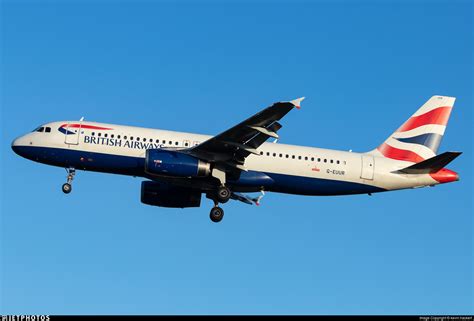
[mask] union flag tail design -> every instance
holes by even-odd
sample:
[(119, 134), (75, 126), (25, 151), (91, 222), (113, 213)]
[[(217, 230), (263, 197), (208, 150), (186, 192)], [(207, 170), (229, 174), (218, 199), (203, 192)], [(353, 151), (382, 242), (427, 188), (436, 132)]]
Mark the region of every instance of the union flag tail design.
[(381, 145), (371, 153), (379, 154), (392, 159), (417, 163), (436, 155), (439, 146), (443, 136), (455, 101), (455, 97), (433, 96), (414, 114)]

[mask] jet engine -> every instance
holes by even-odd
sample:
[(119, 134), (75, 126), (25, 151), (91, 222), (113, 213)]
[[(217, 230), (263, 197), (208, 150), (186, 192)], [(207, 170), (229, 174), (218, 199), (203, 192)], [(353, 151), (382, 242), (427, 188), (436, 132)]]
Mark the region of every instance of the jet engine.
[(151, 181), (143, 181), (141, 187), (141, 202), (145, 204), (155, 206), (176, 208), (199, 207), (201, 202), (201, 197), (202, 195), (201, 191), (187, 188), (177, 187), (166, 184), (159, 183)]
[(194, 157), (180, 152), (157, 149), (150, 149), (146, 151), (145, 170), (149, 174), (173, 176), (184, 177), (204, 177), (209, 175), (211, 171), (210, 164)]

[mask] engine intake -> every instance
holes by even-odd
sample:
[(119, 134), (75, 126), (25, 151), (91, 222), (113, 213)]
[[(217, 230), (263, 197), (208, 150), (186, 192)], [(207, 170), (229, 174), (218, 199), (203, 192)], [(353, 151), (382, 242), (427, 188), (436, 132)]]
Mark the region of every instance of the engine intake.
[(163, 175), (185, 177), (204, 177), (209, 175), (211, 171), (209, 163), (200, 160), (192, 156), (180, 152), (157, 149), (150, 149), (146, 151), (145, 170), (148, 174)]

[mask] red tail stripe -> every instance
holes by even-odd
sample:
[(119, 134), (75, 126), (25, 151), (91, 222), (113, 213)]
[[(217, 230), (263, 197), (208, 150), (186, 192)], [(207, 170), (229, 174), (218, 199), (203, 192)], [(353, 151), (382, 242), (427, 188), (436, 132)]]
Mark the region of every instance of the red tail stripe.
[(61, 128), (67, 127), (68, 128), (81, 128), (88, 129), (105, 130), (112, 130), (112, 128), (108, 128), (96, 126), (81, 124), (64, 124), (60, 126), (62, 127)]
[(448, 121), (452, 108), (453, 107), (445, 106), (443, 107), (439, 107), (421, 115), (412, 117), (405, 122), (397, 131), (402, 132), (406, 131), (425, 125), (431, 124), (446, 125)]
[(423, 161), (424, 159), (416, 153), (408, 150), (404, 150), (396, 148), (393, 147), (385, 143), (383, 144), (377, 148), (385, 157), (398, 160), (414, 162), (417, 163)]

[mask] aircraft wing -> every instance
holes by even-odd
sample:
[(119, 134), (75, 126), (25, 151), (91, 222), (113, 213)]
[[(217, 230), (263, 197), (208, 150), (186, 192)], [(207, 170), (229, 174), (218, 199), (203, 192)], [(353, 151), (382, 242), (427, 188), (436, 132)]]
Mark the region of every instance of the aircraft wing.
[(261, 191), (261, 195), (257, 197), (252, 197), (248, 195), (233, 192), (231, 195), (231, 199), (237, 200), (247, 204), (252, 205), (254, 204), (258, 206), (260, 205), (260, 201), (264, 196), (265, 194), (263, 190)]
[(283, 127), (278, 121), (286, 115), (292, 108), (300, 108), (300, 104), (304, 97), (287, 102), (277, 102), (235, 126), (186, 151), (189, 154), (207, 161), (223, 163), (241, 169), (246, 170), (243, 166), (246, 157), (252, 154), (258, 154), (256, 149), (270, 137), (278, 138), (277, 131)]

